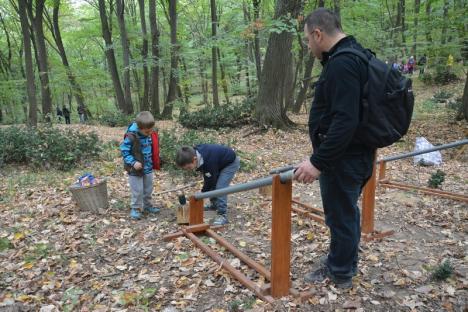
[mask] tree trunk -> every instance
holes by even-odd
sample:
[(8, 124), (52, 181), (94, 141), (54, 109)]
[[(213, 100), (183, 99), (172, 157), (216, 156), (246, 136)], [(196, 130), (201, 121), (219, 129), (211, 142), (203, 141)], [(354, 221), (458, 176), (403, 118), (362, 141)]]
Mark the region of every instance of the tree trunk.
[(53, 2), (54, 5), (52, 22), (53, 28), (51, 31), (52, 33), (63, 64), (66, 70), (68, 81), (69, 79), (70, 86), (75, 97), (79, 108), (81, 107), (85, 108), (83, 93), (80, 84), (76, 80), (76, 78), (69, 64), (68, 60), (61, 36), (59, 25), (59, 19), (58, 21), (59, 12), (60, 0), (57, 0)]
[(111, 36), (109, 29), (105, 4), (105, 0), (99, 0), (99, 10), (101, 22), (102, 34), (106, 45), (105, 50), (105, 54), (108, 64), (109, 71), (111, 76), (116, 97), (117, 107), (120, 110), (124, 113), (129, 115), (133, 113), (133, 106), (127, 105), (121, 85), (115, 57), (113, 44)]
[(447, 30), (449, 21), (448, 20), (449, 1), (450, 0), (444, 0), (443, 13), (442, 25), (441, 36), (441, 45), (445, 45), (447, 41)]
[(45, 0), (37, 0), (35, 3), (35, 12), (34, 17), (32, 11), (32, 1), (29, 5), (29, 12), (32, 23), (31, 23), (34, 30), (35, 35), (35, 39), (37, 51), (37, 55), (38, 65), (40, 70), (39, 75), (41, 84), (42, 106), (42, 113), (45, 121), (50, 122), (52, 113), (52, 98), (50, 89), (47, 51), (46, 47), (44, 34), (43, 29), (43, 14), (44, 10)]
[(169, 79), (169, 88), (166, 103), (162, 115), (167, 118), (172, 118), (173, 104), (178, 98), (177, 90), (178, 76), (177, 72), (178, 68), (178, 54), (179, 48), (177, 40), (177, 0), (169, 0), (169, 12), (170, 28), (171, 50), (171, 65)]
[(160, 115), (159, 87), (159, 39), (160, 33), (157, 25), (156, 6), (156, 0), (149, 0), (149, 16), (151, 35), (151, 49), (152, 53), (151, 70), (150, 98), (151, 111), (155, 117)]
[(463, 111), (464, 117), (467, 122), (468, 120), (468, 73), (467, 71), (465, 82), (464, 90), (462, 99)]
[(28, 124), (35, 127), (37, 126), (37, 112), (36, 89), (34, 75), (33, 64), (29, 26), (26, 8), (26, 0), (19, 0), (18, 11), (20, 19), (23, 43), (24, 48), (25, 66), (26, 82), (28, 99), (29, 103), (29, 107)]
[[(284, 31), (280, 33), (271, 33), (269, 38), (264, 65), (262, 70), (256, 109), (256, 118), (261, 125), (269, 125), (279, 128), (283, 128), (293, 124), (286, 115), (284, 108), (285, 101), (285, 97), (288, 87), (287, 80), (292, 70), (291, 65), (292, 54), (291, 51), (293, 36), (291, 33)], [(301, 8), (301, 0), (277, 0), (274, 19), (278, 19), (290, 16), (292, 19), (288, 18), (291, 27)]]
[(10, 37), (10, 34), (7, 28), (3, 18), (0, 11), (0, 21), (4, 30), (5, 34), (6, 42), (7, 40), (8, 53), (7, 58), (4, 62), (5, 73), (6, 72), (11, 73), (11, 63), (13, 52), (12, 54), (12, 49)]
[[(341, 23), (341, 15), (340, 0), (333, 0), (334, 7), (333, 9), (335, 13), (340, 21)], [(323, 4), (322, 6), (324, 6)]]
[(131, 90), (130, 67), (130, 47), (125, 21), (125, 7), (124, 0), (117, 0), (116, 3), (117, 11), (116, 9), (116, 14), (119, 27), (122, 48), (123, 72), (123, 86), (125, 102), (127, 107), (133, 107), (133, 103), (131, 95)]
[(401, 24), (400, 23), (401, 29), (400, 27), (402, 41), (402, 45), (405, 52), (406, 54), (406, 38), (405, 33), (406, 29), (405, 18), (406, 17), (405, 14), (406, 5), (405, 0), (400, 0), (399, 3), (400, 16), (400, 20)]
[(148, 45), (147, 30), (145, 12), (145, 5), (144, 0), (138, 0), (140, 13), (140, 19), (143, 38), (141, 54), (143, 59), (143, 72), (144, 82), (143, 95), (141, 103), (141, 111), (149, 111), (148, 93), (149, 95), (149, 84), (148, 61)]
[(217, 21), (217, 17), (216, 4), (215, 0), (210, 0), (211, 16), (211, 21), (212, 39), (213, 43), (212, 44), (212, 55), (211, 59), (212, 67), (212, 88), (213, 104), (215, 107), (219, 106), (218, 84), (217, 79), (217, 48), (216, 43)]
[(262, 65), (261, 62), (260, 43), (259, 34), (258, 30), (260, 21), (259, 17), (260, 13), (260, 4), (261, 0), (253, 0), (254, 16), (253, 26), (254, 38), (254, 52), (256, 68), (257, 77), (258, 81), (260, 81)]
[(427, 0), (426, 3), (425, 12), (426, 10), (426, 17), (427, 23), (425, 28), (426, 30), (425, 35), (426, 33), (426, 39), (430, 45), (432, 43), (432, 39), (431, 30), (432, 30), (431, 15), (432, 10), (431, 5), (431, 1)]
[(217, 54), (220, 66), (221, 78), (221, 82), (222, 86), (226, 101), (226, 104), (230, 104), (229, 96), (228, 85), (225, 69), (224, 65), (222, 61), (220, 50), (221, 49), (217, 48)]
[(184, 96), (184, 101), (188, 108), (189, 103), (190, 91), (190, 85), (189, 72), (188, 72), (186, 63), (184, 58), (181, 57), (181, 62), (183, 73), (183, 75), (185, 78), (182, 84), (181, 83), (183, 98)]
[(420, 58), (417, 57), (417, 45), (418, 25), (420, 8), (420, 0), (415, 0), (414, 5), (414, 15), (413, 42), (413, 52), (412, 52), (415, 58), (415, 60)]

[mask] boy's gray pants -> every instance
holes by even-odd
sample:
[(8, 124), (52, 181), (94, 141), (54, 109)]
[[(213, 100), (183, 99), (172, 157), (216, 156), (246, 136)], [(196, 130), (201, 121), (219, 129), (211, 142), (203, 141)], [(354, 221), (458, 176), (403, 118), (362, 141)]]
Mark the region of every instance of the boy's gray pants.
[(142, 176), (135, 176), (129, 175), (129, 183), (131, 191), (131, 209), (140, 209), (153, 208), (151, 200), (153, 188), (153, 173), (149, 173)]

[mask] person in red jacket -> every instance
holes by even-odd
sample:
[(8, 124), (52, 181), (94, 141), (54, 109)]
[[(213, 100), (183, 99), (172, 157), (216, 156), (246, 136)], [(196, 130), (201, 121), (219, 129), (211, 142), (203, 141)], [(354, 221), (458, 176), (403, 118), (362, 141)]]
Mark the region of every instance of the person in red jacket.
[(131, 193), (131, 208), (130, 217), (134, 219), (141, 219), (141, 210), (148, 213), (157, 213), (161, 210), (153, 206), (151, 200), (153, 188), (153, 169), (160, 170), (159, 149), (159, 142), (157, 134), (153, 129), (155, 122), (154, 118), (151, 113), (147, 111), (143, 111), (138, 114), (135, 121), (128, 128), (121, 144), (120, 148), (124, 163), (124, 167), (128, 174)]

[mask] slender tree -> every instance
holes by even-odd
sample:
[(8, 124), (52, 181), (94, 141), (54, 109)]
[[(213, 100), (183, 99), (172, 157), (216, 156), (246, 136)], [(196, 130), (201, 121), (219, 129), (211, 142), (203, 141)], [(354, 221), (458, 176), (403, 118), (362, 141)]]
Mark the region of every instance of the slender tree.
[(177, 40), (177, 0), (169, 0), (169, 15), (170, 27), (171, 49), (171, 62), (169, 78), (169, 88), (166, 103), (162, 115), (167, 118), (172, 118), (173, 104), (178, 98), (177, 86), (178, 82), (178, 56), (179, 46)]
[(77, 102), (78, 106), (85, 108), (85, 104), (82, 89), (75, 76), (73, 72), (69, 63), (67, 55), (64, 47), (61, 35), (59, 24), (59, 18), (60, 0), (54, 0), (53, 5), (53, 10), (52, 21), (50, 20), (50, 16), (46, 15), (48, 22), (49, 27), (51, 32), (63, 65), (65, 68), (68, 80), (69, 80), (70, 86)]
[(254, 19), (253, 23), (254, 43), (254, 51), (256, 70), (257, 76), (257, 80), (260, 81), (262, 67), (261, 60), (260, 45), (259, 30), (258, 32), (260, 25), (260, 6), (261, 0), (253, 0), (253, 5)]
[(29, 107), (28, 124), (32, 126), (37, 126), (37, 112), (36, 89), (34, 75), (32, 54), (30, 33), (26, 7), (27, 7), (26, 0), (19, 0), (18, 5), (18, 11), (20, 19), (22, 35), (24, 49), (25, 67), (26, 80), (27, 92), (29, 103)]
[(450, 6), (449, 0), (444, 0), (443, 11), (442, 27), (441, 32), (441, 45), (445, 45), (447, 41), (447, 31), (449, 20), (448, 22), (448, 18), (449, 4)]
[(415, 0), (414, 3), (414, 12), (413, 39), (413, 52), (412, 52), (415, 58), (417, 58), (417, 44), (418, 26), (419, 19), (420, 5), (420, 0)]
[(143, 61), (143, 93), (141, 103), (141, 110), (145, 111), (149, 110), (149, 101), (148, 97), (149, 93), (149, 85), (148, 58), (148, 38), (146, 22), (145, 11), (145, 5), (144, 0), (138, 0), (140, 15), (140, 19), (142, 34), (142, 45), (141, 54)]
[(133, 113), (133, 106), (127, 105), (122, 88), (116, 62), (114, 51), (114, 47), (108, 22), (106, 8), (105, 4), (105, 0), (98, 0), (99, 6), (99, 10), (101, 22), (102, 34), (106, 45), (105, 48), (105, 54), (107, 61), (109, 70), (113, 84), (115, 94), (117, 103), (116, 104), (118, 109), (119, 109), (124, 113), (129, 114)]
[(216, 0), (210, 0), (211, 18), (212, 42), (212, 55), (211, 59), (212, 67), (212, 88), (213, 104), (215, 107), (219, 105), (218, 84), (217, 77), (217, 47), (216, 43), (217, 39), (217, 21)]
[(150, 98), (151, 110), (154, 116), (160, 116), (159, 86), (159, 40), (160, 34), (157, 23), (156, 6), (156, 0), (149, 0), (149, 16), (151, 36), (151, 50), (152, 54), (151, 69)]
[(121, 43), (122, 47), (123, 69), (123, 84), (125, 103), (126, 107), (133, 107), (131, 92), (130, 66), (130, 47), (125, 20), (125, 7), (124, 0), (116, 0), (116, 14), (119, 27)]
[(33, 1), (29, 0), (28, 5), (28, 14), (31, 21), (31, 25), (34, 31), (35, 44), (37, 55), (38, 66), (40, 71), (39, 74), (41, 85), (41, 91), (42, 113), (45, 121), (50, 122), (50, 118), (52, 113), (52, 99), (49, 80), (49, 69), (47, 52), (43, 27), (43, 23), (45, 0), (39, 0), (35, 1), (35, 6), (33, 6)]

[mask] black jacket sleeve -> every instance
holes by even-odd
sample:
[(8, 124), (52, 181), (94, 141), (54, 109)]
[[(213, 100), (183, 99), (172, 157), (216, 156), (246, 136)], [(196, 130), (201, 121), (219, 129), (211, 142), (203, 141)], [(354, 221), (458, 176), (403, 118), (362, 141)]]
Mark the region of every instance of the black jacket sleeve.
[(201, 191), (204, 192), (210, 191), (216, 189), (216, 184), (219, 174), (218, 169), (214, 166), (206, 166), (202, 172), (203, 172), (204, 184)]
[(355, 132), (359, 124), (359, 117), (361, 90), (361, 63), (354, 56), (346, 55), (342, 55), (330, 60), (328, 65), (326, 78), (325, 95), (328, 100), (329, 109), (326, 118), (330, 118), (329, 127), (325, 131), (325, 136), (319, 146), (314, 152), (310, 159), (312, 164), (321, 171), (330, 167), (336, 159), (340, 158), (346, 151), (352, 140)]

